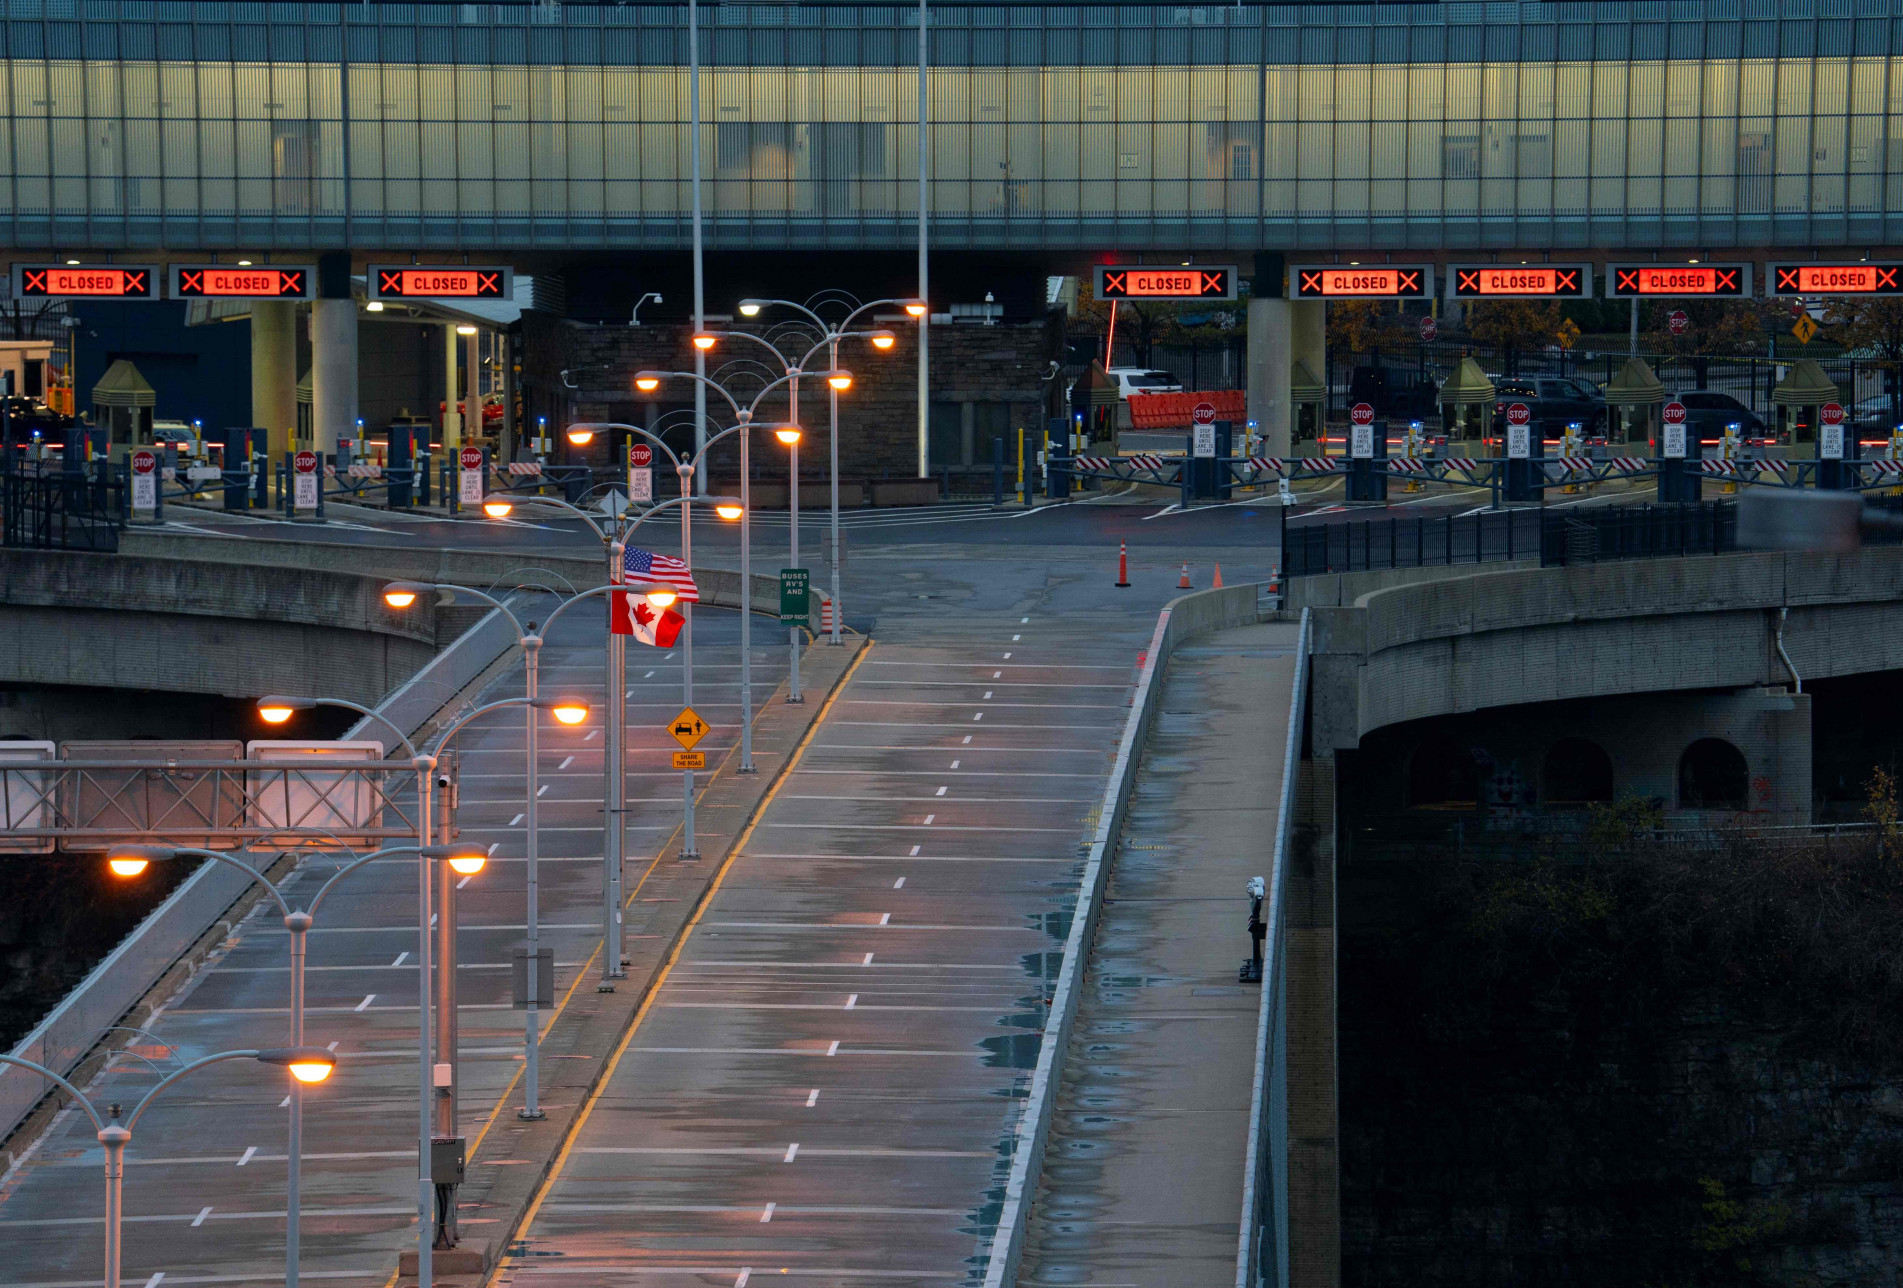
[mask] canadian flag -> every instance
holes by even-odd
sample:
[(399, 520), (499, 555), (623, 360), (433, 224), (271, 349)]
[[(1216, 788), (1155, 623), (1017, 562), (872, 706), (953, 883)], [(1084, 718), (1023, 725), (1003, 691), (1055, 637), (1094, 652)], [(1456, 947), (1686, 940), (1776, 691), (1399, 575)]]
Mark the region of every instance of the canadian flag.
[(673, 646), (685, 619), (671, 609), (657, 609), (642, 595), (626, 592), (611, 593), (611, 629), (614, 634), (632, 635), (637, 641), (655, 647), (668, 648)]

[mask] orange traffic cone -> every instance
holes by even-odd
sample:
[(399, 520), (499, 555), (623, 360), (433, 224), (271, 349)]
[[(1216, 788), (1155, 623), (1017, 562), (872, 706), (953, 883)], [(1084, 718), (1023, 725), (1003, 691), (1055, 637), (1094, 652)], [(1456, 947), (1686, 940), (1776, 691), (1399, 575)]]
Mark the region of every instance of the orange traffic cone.
[(1224, 583), (1222, 579), (1219, 562), (1214, 567), (1214, 572), (1212, 582), (1212, 588), (1222, 588)]
[(1269, 592), (1274, 598), (1278, 606), (1281, 601), (1281, 581), (1279, 563), (1272, 568), (1272, 570), (1268, 585)]
[(1127, 588), (1132, 584), (1128, 581), (1127, 566), (1127, 543), (1120, 543), (1118, 579), (1114, 586), (1121, 588)]
[(1178, 587), (1180, 589), (1187, 589), (1192, 588), (1187, 562), (1182, 564)]

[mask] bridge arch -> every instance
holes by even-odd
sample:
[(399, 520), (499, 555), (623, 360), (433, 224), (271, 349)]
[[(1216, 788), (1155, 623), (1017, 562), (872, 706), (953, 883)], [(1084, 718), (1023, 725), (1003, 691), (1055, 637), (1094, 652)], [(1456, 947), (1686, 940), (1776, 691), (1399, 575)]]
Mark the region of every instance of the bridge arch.
[(1540, 785), (1540, 803), (1546, 808), (1578, 808), (1597, 803), (1608, 803), (1614, 799), (1614, 775), (1612, 758), (1600, 744), (1588, 738), (1567, 736), (1554, 742), (1543, 757)]
[(1742, 810), (1749, 808), (1750, 771), (1746, 757), (1740, 749), (1726, 739), (1707, 737), (1692, 742), (1680, 756), (1678, 771), (1678, 805), (1683, 809)]

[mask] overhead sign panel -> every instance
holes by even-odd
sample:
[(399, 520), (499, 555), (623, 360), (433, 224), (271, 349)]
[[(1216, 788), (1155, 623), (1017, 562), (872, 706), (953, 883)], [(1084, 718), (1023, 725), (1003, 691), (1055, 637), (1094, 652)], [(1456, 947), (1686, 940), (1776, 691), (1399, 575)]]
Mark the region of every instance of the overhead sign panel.
[(1456, 298), (1519, 298), (1574, 299), (1590, 298), (1592, 294), (1592, 268), (1583, 264), (1537, 264), (1515, 265), (1490, 264), (1486, 265), (1450, 265), (1448, 269), (1449, 295)]
[(1404, 299), (1427, 298), (1433, 294), (1434, 272), (1432, 265), (1297, 265), (1290, 268), (1294, 297), (1314, 299)]
[(157, 267), (150, 265), (103, 265), (15, 264), (12, 290), (16, 298), (103, 298), (149, 300), (159, 299)]
[(367, 276), (368, 298), (374, 300), (397, 300), (439, 298), (454, 298), (484, 300), (511, 300), (514, 294), (513, 269), (505, 266), (383, 266), (371, 265)]
[(1903, 295), (1903, 263), (1852, 262), (1834, 263), (1774, 264), (1770, 266), (1768, 294), (1775, 296), (1806, 295)]
[(1740, 263), (1722, 264), (1644, 264), (1630, 265), (1608, 264), (1607, 269), (1607, 298), (1731, 298), (1750, 297), (1752, 288), (1751, 265)]
[(278, 299), (302, 300), (311, 298), (314, 269), (309, 266), (172, 265), (170, 271), (172, 297), (186, 299), (201, 298)]
[(1236, 269), (1232, 266), (1151, 267), (1128, 265), (1100, 265), (1096, 267), (1095, 290), (1097, 298), (1113, 300), (1232, 300), (1236, 298)]

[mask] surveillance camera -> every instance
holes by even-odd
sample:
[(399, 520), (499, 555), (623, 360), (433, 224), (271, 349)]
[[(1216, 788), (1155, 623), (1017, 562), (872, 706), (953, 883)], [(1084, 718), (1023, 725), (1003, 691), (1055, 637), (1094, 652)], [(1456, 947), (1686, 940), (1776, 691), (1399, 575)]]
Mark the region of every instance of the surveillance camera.
[(1264, 878), (1260, 876), (1249, 878), (1247, 885), (1247, 893), (1253, 898), (1261, 898), (1265, 895), (1266, 887)]
[(662, 295), (656, 292), (653, 297), (656, 303), (664, 303), (664, 299)]

